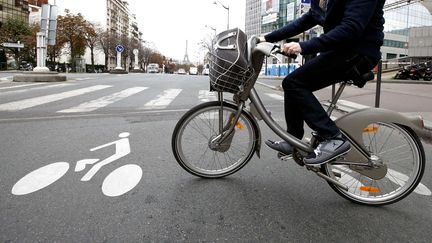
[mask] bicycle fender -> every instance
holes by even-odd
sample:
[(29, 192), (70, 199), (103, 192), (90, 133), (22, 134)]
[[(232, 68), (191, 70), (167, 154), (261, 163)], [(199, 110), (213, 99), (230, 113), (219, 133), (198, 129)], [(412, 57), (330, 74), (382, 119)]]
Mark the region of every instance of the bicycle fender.
[(354, 111), (344, 115), (335, 120), (336, 125), (352, 139), (358, 145), (365, 151), (367, 151), (363, 143), (363, 130), (369, 125), (373, 123), (383, 122), (396, 124), (405, 126), (410, 128), (421, 137), (425, 133), (423, 121), (420, 116), (416, 117), (408, 117), (398, 112), (392, 111), (387, 109), (377, 108), (366, 108)]

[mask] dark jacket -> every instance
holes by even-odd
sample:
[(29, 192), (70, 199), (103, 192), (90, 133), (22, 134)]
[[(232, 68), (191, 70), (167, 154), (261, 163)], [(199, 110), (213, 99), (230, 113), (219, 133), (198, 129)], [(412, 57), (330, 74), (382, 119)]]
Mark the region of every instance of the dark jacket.
[(311, 6), (310, 10), (299, 18), (287, 25), (266, 35), (266, 40), (270, 42), (275, 42), (292, 37), (317, 25), (321, 25), (324, 29), (324, 33), (318, 37), (299, 43), (302, 49), (302, 54), (312, 54), (335, 50), (352, 50), (357, 53), (365, 55), (377, 60), (381, 59), (380, 47), (382, 46), (384, 36), (383, 31), (384, 27), (383, 8), (385, 0), (328, 0), (327, 9), (325, 12), (319, 7), (319, 0), (311, 0)]

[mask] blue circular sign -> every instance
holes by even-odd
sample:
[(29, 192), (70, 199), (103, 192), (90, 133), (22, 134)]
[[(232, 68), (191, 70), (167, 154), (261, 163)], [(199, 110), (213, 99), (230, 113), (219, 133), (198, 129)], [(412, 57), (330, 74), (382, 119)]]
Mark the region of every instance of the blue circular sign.
[(123, 46), (119, 44), (120, 45), (118, 45), (115, 47), (116, 51), (121, 53), (122, 52), (124, 51), (124, 47)]

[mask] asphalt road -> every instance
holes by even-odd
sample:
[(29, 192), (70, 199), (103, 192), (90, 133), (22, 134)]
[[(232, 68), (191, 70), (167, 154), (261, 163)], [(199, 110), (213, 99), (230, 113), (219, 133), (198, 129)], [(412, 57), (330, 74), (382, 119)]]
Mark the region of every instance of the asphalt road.
[[(51, 86), (59, 84), (42, 84), (18, 87), (21, 83), (11, 83), (2, 73), (0, 87), (0, 242), (238, 242), (430, 242), (430, 226), (432, 222), (432, 203), (430, 195), (412, 194), (398, 203), (382, 207), (359, 206), (340, 197), (321, 179), (290, 161), (279, 161), (274, 152), (263, 146), (261, 158), (255, 156), (242, 170), (224, 179), (206, 180), (191, 176), (176, 163), (171, 150), (171, 135), (177, 120), (192, 106), (213, 98), (200, 90), (208, 89), (207, 78), (202, 76), (154, 75), (143, 74), (116, 75), (71, 75), (65, 86)], [(283, 105), (278, 92), (263, 86), (256, 86), (277, 121), (283, 123)], [(110, 159), (114, 161), (99, 169), (89, 180), (83, 182), (83, 177), (89, 172), (90, 164), (77, 171), (77, 162), (86, 159)], [(432, 150), (430, 145), (424, 143), (427, 160), (426, 170), (422, 182), (427, 188), (432, 188), (431, 167)], [(53, 166), (63, 171), (61, 178), (44, 188), (34, 191), (37, 180), (45, 181), (50, 178)], [(43, 100), (52, 99), (73, 90), (81, 90), (79, 95), (44, 103)], [(43, 178), (27, 177), (30, 182), (17, 182), (36, 169), (45, 174)], [(124, 172), (130, 188), (121, 188), (121, 181), (116, 189), (116, 180)], [(276, 138), (268, 128), (260, 121), (263, 138)], [(25, 109), (23, 100), (42, 103)], [(181, 90), (167, 106), (167, 95), (177, 93), (171, 90)], [(95, 86), (105, 88), (82, 94), (87, 88)], [(116, 150), (123, 156), (118, 158), (111, 157)]]

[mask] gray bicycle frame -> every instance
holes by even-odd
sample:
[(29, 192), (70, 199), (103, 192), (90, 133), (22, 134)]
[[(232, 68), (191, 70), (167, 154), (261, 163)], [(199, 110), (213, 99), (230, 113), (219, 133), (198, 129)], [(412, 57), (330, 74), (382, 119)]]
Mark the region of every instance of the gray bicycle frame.
[[(370, 178), (379, 179), (383, 178), (387, 172), (387, 167), (382, 165), (379, 157), (371, 154), (364, 145), (362, 135), (363, 129), (374, 123), (391, 123), (401, 125), (406, 128), (411, 129), (416, 133), (420, 135), (424, 134), (424, 125), (421, 117), (417, 117), (409, 118), (397, 112), (384, 109), (374, 108), (366, 108), (349, 113), (335, 120), (335, 123), (346, 136), (353, 148), (344, 157), (334, 163), (340, 164), (353, 165), (352, 169)], [(230, 137), (239, 118), (241, 113), (245, 107), (245, 102), (248, 98), (251, 102), (250, 109), (253, 116), (257, 118), (261, 118), (273, 132), (297, 149), (309, 153), (315, 151), (312, 146), (315, 142), (315, 138), (312, 136), (310, 143), (303, 142), (287, 132), (270, 116), (253, 86), (262, 67), (264, 56), (269, 56), (275, 54), (275, 48), (280, 49), (277, 45), (271, 43), (265, 42), (257, 44), (256, 37), (251, 37), (248, 41), (248, 58), (254, 69), (255, 73), (250, 83), (245, 85), (253, 85), (245, 88), (245, 90), (250, 90), (249, 94), (239, 94), (234, 97), (238, 108), (233, 122), (227, 127), (222, 123), (223, 105), (223, 93), (218, 91), (218, 98), (221, 104), (219, 115), (219, 123), (220, 134), (210, 142), (219, 146), (226, 142), (231, 143)], [(315, 172), (318, 176), (343, 189), (349, 191), (347, 186), (321, 172), (319, 168), (315, 167), (307, 167)], [(348, 82), (341, 83), (339, 88), (332, 100), (327, 112), (329, 116), (336, 106), (338, 100)], [(259, 157), (260, 140), (255, 148)]]
[[(425, 133), (423, 129), (424, 125), (421, 117), (407, 117), (397, 112), (389, 110), (377, 108), (366, 108), (349, 113), (339, 118), (335, 122), (336, 124), (346, 136), (354, 148), (341, 163), (348, 164), (352, 164), (370, 166), (373, 159), (368, 151), (364, 146), (362, 140), (362, 133), (363, 129), (372, 123), (384, 122), (398, 124), (411, 129), (420, 136)], [(295, 137), (287, 132), (270, 116), (254, 88), (252, 87), (248, 96), (251, 102), (251, 112), (255, 117), (262, 118), (269, 128), (284, 140), (296, 148), (307, 153), (313, 152), (314, 148), (310, 145), (314, 143), (314, 138), (313, 136), (310, 144), (303, 141)], [(253, 37), (248, 40), (248, 58), (256, 73), (254, 77), (254, 85), (262, 66), (264, 56), (271, 56), (279, 46), (272, 43), (265, 42), (256, 44), (256, 37)], [(342, 82), (331, 102), (327, 112), (330, 115), (336, 106), (338, 100), (348, 82)], [(235, 118), (239, 118), (239, 114), (244, 107), (244, 101), (241, 100), (237, 102), (239, 108)], [(219, 141), (223, 141), (229, 133), (225, 133)], [(219, 100), (222, 101), (223, 97), (221, 92), (219, 92)], [(236, 122), (231, 125), (232, 130)]]

